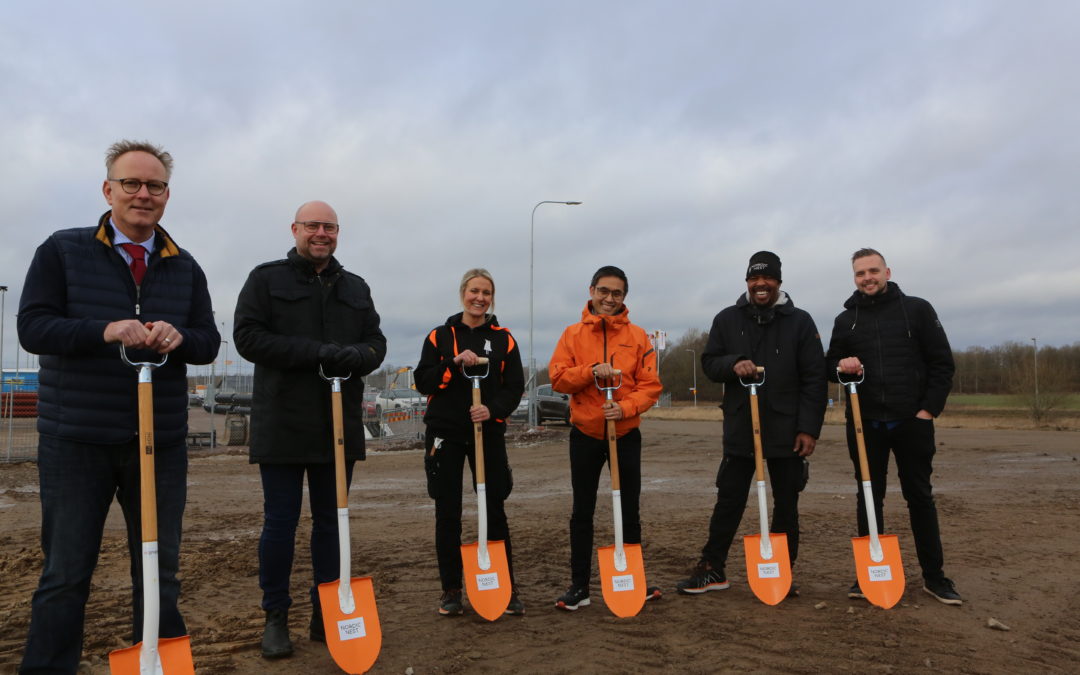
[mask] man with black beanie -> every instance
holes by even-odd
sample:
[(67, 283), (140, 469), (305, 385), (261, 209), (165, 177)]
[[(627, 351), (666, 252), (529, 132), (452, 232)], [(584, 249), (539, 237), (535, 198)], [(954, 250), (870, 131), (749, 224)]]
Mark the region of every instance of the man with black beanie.
[[(746, 272), (747, 291), (715, 317), (701, 359), (704, 372), (711, 380), (726, 384), (723, 402), (723, 457), (716, 477), (717, 499), (709, 525), (709, 538), (690, 577), (676, 583), (678, 593), (698, 594), (730, 587), (724, 570), (727, 556), (745, 508), (755, 469), (753, 435), (747, 389), (740, 384), (758, 378), (757, 367), (765, 367), (766, 382), (759, 390), (762, 444), (771, 483), (774, 505), (771, 532), (786, 533), (792, 564), (796, 560), (799, 542), (798, 495), (804, 484), (804, 460), (812, 454), (823, 423), (827, 390), (822, 344), (814, 322), (808, 313), (795, 307), (790, 297), (781, 290), (781, 261), (776, 254), (762, 250), (751, 257)], [(789, 594), (798, 595), (796, 585)]]

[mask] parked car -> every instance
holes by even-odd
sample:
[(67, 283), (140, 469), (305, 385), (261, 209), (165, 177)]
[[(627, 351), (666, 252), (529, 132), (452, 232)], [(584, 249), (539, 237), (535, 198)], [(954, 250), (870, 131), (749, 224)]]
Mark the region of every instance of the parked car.
[(385, 412), (396, 410), (423, 410), (426, 406), (426, 397), (415, 390), (403, 388), (380, 391), (375, 399), (376, 415), (380, 416)]
[(379, 413), (376, 402), (376, 398), (379, 393), (377, 390), (365, 390), (363, 397), (363, 416), (370, 419), (373, 418), (378, 417)]
[[(569, 425), (570, 421), (569, 395), (561, 393), (554, 392), (550, 384), (537, 386), (537, 422), (542, 423), (546, 420), (556, 420)], [(529, 399), (527, 390), (516, 410), (512, 413), (511, 418), (527, 420)]]

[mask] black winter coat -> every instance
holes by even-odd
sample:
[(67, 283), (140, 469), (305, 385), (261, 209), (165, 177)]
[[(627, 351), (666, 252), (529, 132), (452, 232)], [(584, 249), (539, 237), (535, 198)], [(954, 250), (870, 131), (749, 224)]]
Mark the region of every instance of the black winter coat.
[(836, 317), (826, 359), (830, 380), (837, 381), (836, 367), (840, 359), (857, 356), (864, 365), (865, 380), (858, 388), (860, 406), (864, 419), (891, 421), (912, 418), (923, 408), (936, 417), (942, 412), (952, 385), (952, 378), (955, 368), (952, 352), (946, 334), (931, 304), (923, 299), (906, 295), (890, 280), (884, 293), (868, 297), (857, 290), (845, 303), (845, 310)]
[[(505, 432), (505, 422), (518, 406), (524, 391), (524, 376), (517, 343), (508, 330), (500, 326), (494, 316), (480, 326), (472, 328), (462, 323), (462, 312), (448, 318), (445, 324), (432, 330), (424, 341), (419, 362), (415, 370), (416, 389), (429, 397), (424, 423), (442, 436), (461, 441), (472, 439), (473, 429), (468, 412), (472, 402), (472, 382), (462, 374), (460, 366), (453, 364), (453, 356), (467, 349), (490, 359), (489, 375), (480, 381), (481, 402), (488, 407), (492, 417), (483, 424), (485, 432), (494, 431)], [(485, 370), (484, 366), (469, 368), (470, 374), (482, 374)]]
[(334, 257), (321, 274), (293, 248), (286, 259), (262, 264), (251, 272), (237, 300), (234, 323), (234, 341), (239, 354), (255, 364), (250, 461), (255, 464), (327, 463), (333, 461), (333, 439), (329, 382), (320, 377), (318, 353), (322, 344), (355, 345), (365, 357), (363, 367), (351, 373), (351, 378), (342, 383), (346, 459), (364, 459), (363, 395), (364, 385), (361, 377), (377, 369), (386, 353), (386, 343), (367, 283), (360, 277), (344, 270)]
[(751, 304), (744, 293), (734, 305), (722, 310), (714, 319), (701, 361), (704, 372), (711, 380), (726, 384), (723, 404), (724, 452), (740, 456), (752, 456), (754, 452), (749, 390), (741, 384), (732, 369), (736, 362), (747, 359), (765, 368), (763, 385), (757, 388), (764, 457), (796, 457), (793, 452), (796, 433), (805, 433), (817, 438), (820, 434), (827, 398), (827, 383), (822, 343), (814, 322), (807, 312), (796, 308), (787, 293), (781, 293), (781, 300), (771, 308), (763, 311)]
[[(122, 362), (118, 344), (106, 344), (102, 336), (108, 323), (120, 320), (167, 321), (181, 333), (184, 342), (169, 354), (166, 365), (152, 371), (155, 442), (162, 447), (186, 442), (188, 411), (186, 364), (207, 364), (215, 359), (220, 342), (203, 271), (188, 252), (179, 248), (161, 226), (156, 227), (155, 242), (141, 286), (136, 286), (129, 267), (113, 245), (114, 232), (109, 222), (111, 211), (101, 217), (97, 226), (57, 231), (38, 248), (26, 276), (17, 320), (20, 343), (29, 352), (41, 355), (38, 433), (89, 444), (118, 444), (138, 436), (137, 370)], [(128, 351), (129, 359), (158, 362), (161, 356), (148, 351)]]

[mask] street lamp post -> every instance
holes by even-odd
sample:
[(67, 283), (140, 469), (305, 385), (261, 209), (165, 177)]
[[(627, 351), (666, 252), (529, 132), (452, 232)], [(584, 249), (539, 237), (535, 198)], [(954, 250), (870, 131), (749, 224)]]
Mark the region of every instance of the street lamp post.
[(697, 398), (696, 375), (696, 350), (687, 348), (686, 351), (691, 352), (692, 356), (693, 387), (694, 399), (694, 407), (697, 408)]
[(1039, 401), (1038, 378), (1038, 370), (1037, 353), (1038, 349), (1037, 344), (1037, 338), (1033, 337), (1031, 339), (1033, 343), (1034, 365), (1034, 407), (1036, 418), (1039, 416)]
[(581, 205), (582, 201), (557, 201), (545, 200), (537, 203), (532, 210), (530, 225), (530, 249), (529, 256), (530, 260), (529, 271), (530, 275), (529, 284), (529, 389), (528, 422), (530, 430), (536, 428), (537, 424), (536, 397), (536, 368), (534, 356), (534, 244), (535, 214), (538, 207), (543, 204)]

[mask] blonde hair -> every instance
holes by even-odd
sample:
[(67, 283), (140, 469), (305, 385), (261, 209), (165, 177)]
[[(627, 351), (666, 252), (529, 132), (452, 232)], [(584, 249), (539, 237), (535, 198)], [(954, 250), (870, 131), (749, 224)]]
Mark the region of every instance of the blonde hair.
[(464, 294), (469, 282), (475, 278), (483, 278), (490, 282), (492, 287), (492, 301), (485, 316), (490, 316), (494, 314), (495, 300), (495, 283), (490, 272), (483, 268), (472, 268), (465, 272), (461, 280), (459, 290), (459, 296), (464, 306)]

